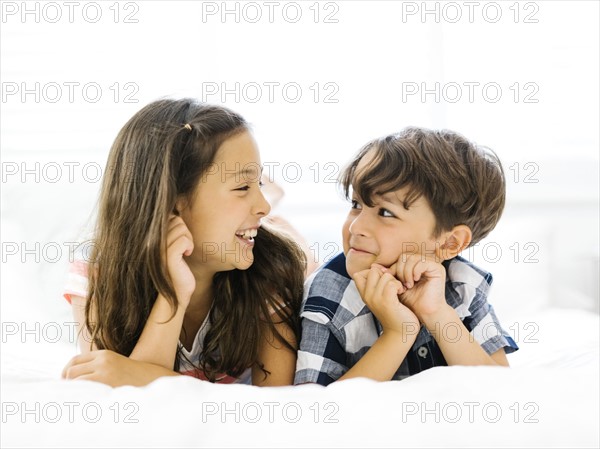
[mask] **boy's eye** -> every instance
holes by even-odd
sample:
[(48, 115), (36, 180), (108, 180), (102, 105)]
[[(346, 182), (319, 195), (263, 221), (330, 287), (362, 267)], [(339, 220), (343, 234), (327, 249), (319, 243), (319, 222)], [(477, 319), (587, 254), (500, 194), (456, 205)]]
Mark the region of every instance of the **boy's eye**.
[(245, 186), (240, 187), (233, 190), (240, 191), (245, 191), (249, 190), (250, 186), (249, 185), (245, 185)]
[(379, 211), (379, 215), (383, 217), (395, 217), (395, 215), (391, 212), (388, 210), (384, 208), (380, 208)]
[(351, 203), (351, 208), (354, 209), (361, 209), (361, 207), (357, 200), (352, 200)]

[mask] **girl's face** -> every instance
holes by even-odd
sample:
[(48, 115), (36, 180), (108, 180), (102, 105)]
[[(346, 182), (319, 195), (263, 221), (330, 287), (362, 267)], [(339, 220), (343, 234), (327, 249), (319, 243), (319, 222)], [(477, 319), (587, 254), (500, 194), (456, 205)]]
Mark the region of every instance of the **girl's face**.
[(184, 202), (179, 212), (190, 231), (194, 241), (194, 250), (187, 260), (191, 267), (196, 267), (216, 272), (238, 269), (245, 270), (252, 265), (254, 258), (253, 254), (254, 238), (260, 226), (260, 220), (270, 212), (270, 206), (261, 192), (260, 183), (262, 169), (258, 148), (250, 132), (242, 132), (226, 140), (220, 147), (212, 164), (200, 179), (193, 198), (189, 202)]

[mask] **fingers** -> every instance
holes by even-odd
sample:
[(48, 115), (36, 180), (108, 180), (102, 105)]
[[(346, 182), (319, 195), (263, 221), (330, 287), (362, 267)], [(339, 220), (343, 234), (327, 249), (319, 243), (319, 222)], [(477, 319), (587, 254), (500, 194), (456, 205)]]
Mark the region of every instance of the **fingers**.
[(415, 266), (419, 263), (420, 257), (419, 255), (414, 255), (407, 257), (406, 262), (401, 267), (402, 269), (400, 278), (405, 286), (409, 289), (414, 286), (414, 280), (413, 271)]
[(83, 380), (88, 381), (100, 382), (101, 381), (99, 377), (93, 373), (88, 373), (86, 374), (80, 375), (76, 377), (70, 378), (69, 379)]
[(382, 274), (374, 288), (373, 294), (374, 292), (375, 297), (382, 298), (396, 298), (398, 294), (399, 287), (401, 287), (401, 283), (389, 272), (387, 271)]
[(412, 288), (416, 282), (420, 280), (423, 270), (416, 267), (422, 266), (423, 256), (420, 254), (402, 254), (396, 264), (396, 276), (402, 283), (406, 289)]
[(90, 375), (94, 373), (93, 363), (91, 362), (79, 364), (72, 366), (63, 372), (63, 379), (79, 379), (83, 376)]
[(368, 273), (371, 271), (369, 269), (358, 272), (354, 273), (352, 277), (356, 285), (358, 290), (362, 297), (364, 297), (364, 293), (366, 285)]
[(402, 284), (395, 278), (392, 272), (386, 268), (378, 264), (373, 264), (370, 269), (361, 271), (354, 274), (353, 279), (362, 298), (369, 303), (376, 298), (395, 298), (404, 291)]
[(383, 274), (383, 271), (381, 266), (373, 264), (367, 276), (365, 291), (366, 296), (372, 296), (376, 288), (379, 281)]
[(93, 358), (92, 356), (92, 352), (77, 355), (70, 359), (63, 369), (61, 375), (62, 378), (68, 378), (67, 373), (71, 368), (80, 364), (85, 363), (89, 361)]
[(193, 238), (189, 229), (181, 217), (172, 214), (169, 223), (167, 238), (167, 248), (170, 253), (172, 251), (176, 254), (182, 254), (185, 256), (191, 255), (194, 247)]
[[(407, 289), (401, 281), (400, 281), (396, 283), (397, 287), (397, 294), (400, 295), (406, 291)], [(398, 267), (398, 263), (395, 263), (389, 267), (388, 271), (392, 274), (398, 279), (397, 272)]]
[(396, 264), (394, 264), (396, 276), (408, 290), (410, 289), (423, 278), (426, 276), (427, 278), (440, 277), (444, 275), (445, 271), (441, 264), (421, 254), (402, 254)]
[(72, 358), (62, 370), (61, 377), (65, 379), (78, 379), (85, 375), (93, 373), (96, 359), (99, 356), (105, 351), (100, 350), (98, 351), (91, 351), (88, 353), (78, 355)]

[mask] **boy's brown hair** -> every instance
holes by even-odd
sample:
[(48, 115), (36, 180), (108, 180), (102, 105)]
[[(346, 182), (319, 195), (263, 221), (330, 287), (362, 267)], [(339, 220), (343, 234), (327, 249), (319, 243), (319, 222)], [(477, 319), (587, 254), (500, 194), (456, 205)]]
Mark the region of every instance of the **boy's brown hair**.
[[(380, 195), (407, 187), (409, 191), (403, 204), (406, 209), (421, 195), (428, 201), (437, 221), (433, 233), (435, 237), (457, 225), (463, 224), (471, 228), (472, 238), (469, 247), (486, 237), (499, 221), (505, 205), (505, 179), (501, 162), (491, 149), (474, 144), (458, 133), (447, 130), (432, 130), (414, 127), (407, 127), (399, 133), (372, 140), (363, 147), (341, 175), (340, 182), (346, 198), (350, 198), (350, 187), (367, 206), (373, 207), (373, 195)], [(373, 149), (373, 156), (365, 168), (357, 172), (356, 168), (363, 157)]]

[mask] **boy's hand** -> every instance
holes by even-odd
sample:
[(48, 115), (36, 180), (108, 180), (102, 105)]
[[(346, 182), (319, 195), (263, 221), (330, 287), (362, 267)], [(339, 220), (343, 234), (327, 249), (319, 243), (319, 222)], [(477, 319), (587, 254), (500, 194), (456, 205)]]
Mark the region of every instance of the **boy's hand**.
[(415, 339), (420, 327), (419, 320), (411, 310), (400, 302), (398, 294), (405, 290), (400, 282), (395, 278), (390, 270), (378, 264), (373, 264), (370, 269), (365, 270), (358, 272), (353, 275), (353, 279), (362, 298), (365, 303), (371, 311), (381, 323), (385, 333), (395, 333), (404, 337), (411, 335)]
[(421, 254), (402, 254), (398, 260), (398, 262), (390, 267), (389, 271), (395, 274), (397, 279), (400, 280), (403, 286), (399, 291), (400, 295), (400, 301), (416, 314), (422, 322), (427, 317), (434, 315), (447, 305), (445, 298), (445, 288), (446, 274), (444, 266), (432, 258)]

